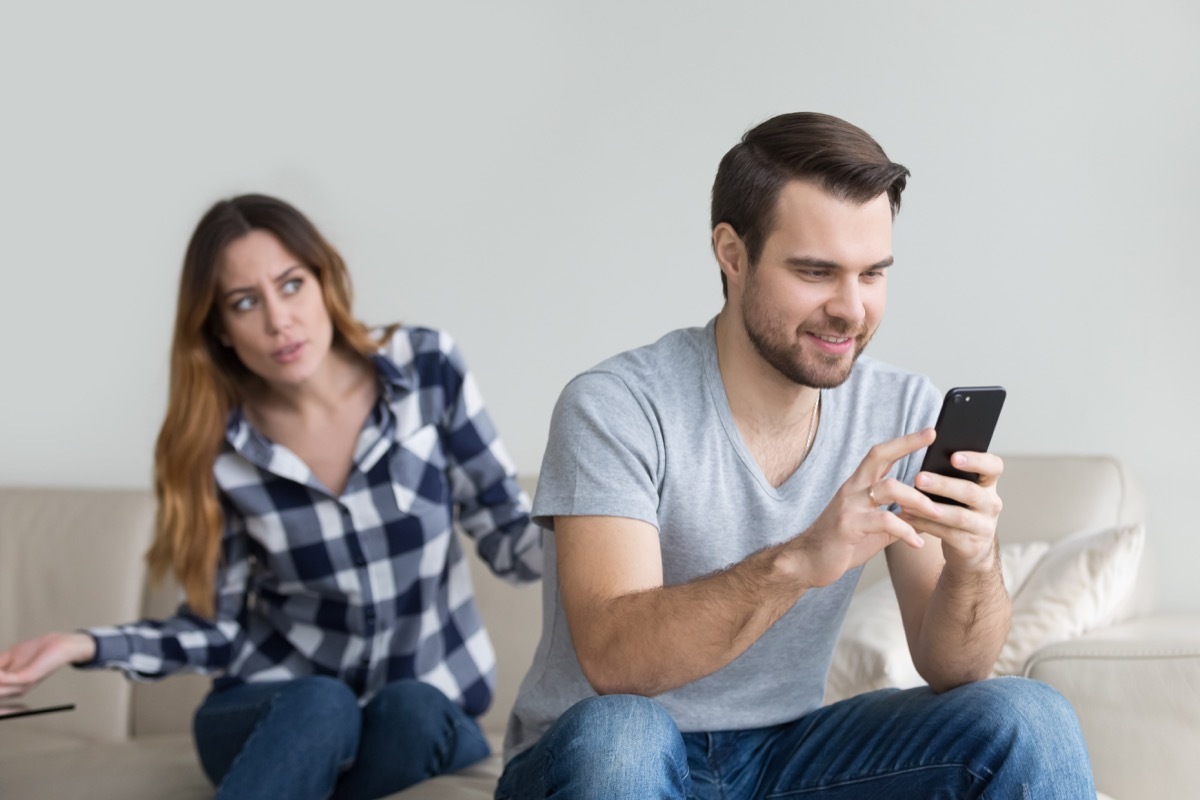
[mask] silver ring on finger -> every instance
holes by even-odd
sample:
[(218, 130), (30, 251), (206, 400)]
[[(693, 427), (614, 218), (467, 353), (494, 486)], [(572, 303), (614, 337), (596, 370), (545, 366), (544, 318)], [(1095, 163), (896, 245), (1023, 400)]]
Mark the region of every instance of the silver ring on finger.
[(878, 506), (882, 504), (877, 500), (874, 494), (874, 484), (868, 488), (868, 496), (873, 506)]

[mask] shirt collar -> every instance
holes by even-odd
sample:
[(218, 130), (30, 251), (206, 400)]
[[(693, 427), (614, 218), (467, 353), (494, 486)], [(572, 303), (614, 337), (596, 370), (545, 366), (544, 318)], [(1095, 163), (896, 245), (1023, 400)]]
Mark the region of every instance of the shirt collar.
[(407, 392), (415, 389), (415, 381), (410, 369), (402, 369), (394, 362), (381, 353), (375, 353), (371, 357), (376, 369), (382, 392), (384, 398), (389, 404), (396, 399), (397, 390)]

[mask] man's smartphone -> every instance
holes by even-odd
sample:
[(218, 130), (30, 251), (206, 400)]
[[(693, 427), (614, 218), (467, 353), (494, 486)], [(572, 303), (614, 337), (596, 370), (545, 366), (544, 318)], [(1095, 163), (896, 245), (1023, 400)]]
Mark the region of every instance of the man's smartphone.
[(8, 719), (55, 712), (72, 710), (76, 707), (73, 703), (48, 706), (32, 707), (19, 703), (0, 703), (0, 719)]
[[(953, 453), (961, 451), (986, 452), (988, 448), (1006, 396), (1006, 390), (999, 386), (955, 387), (947, 392), (936, 423), (937, 438), (926, 453), (920, 470), (978, 482), (979, 475), (961, 471), (951, 466), (950, 459)], [(960, 502), (926, 492), (936, 502), (962, 506)]]

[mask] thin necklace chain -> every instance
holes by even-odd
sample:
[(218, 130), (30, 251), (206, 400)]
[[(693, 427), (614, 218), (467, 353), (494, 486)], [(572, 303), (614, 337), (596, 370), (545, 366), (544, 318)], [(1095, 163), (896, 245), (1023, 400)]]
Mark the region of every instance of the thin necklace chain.
[(815, 423), (817, 418), (821, 397), (819, 389), (818, 393), (810, 419), (810, 423), (807, 437), (806, 444), (802, 458), (801, 463), (806, 460), (812, 446), (815, 436)]

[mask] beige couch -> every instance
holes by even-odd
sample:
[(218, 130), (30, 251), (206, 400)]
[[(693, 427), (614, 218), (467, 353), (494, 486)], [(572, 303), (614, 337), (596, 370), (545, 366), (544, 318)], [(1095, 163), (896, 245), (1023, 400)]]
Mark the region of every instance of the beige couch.
[[(1025, 673), (1059, 687), (1078, 710), (1091, 751), (1099, 789), (1119, 800), (1195, 796), (1188, 761), (1200, 752), (1200, 613), (1153, 615), (1153, 571), (1148, 565), (1139, 579), (1138, 619), (1041, 649), (1027, 663)], [(160, 683), (133, 685), (117, 673), (64, 670), (41, 686), (29, 698), (32, 703), (75, 702), (79, 708), (72, 712), (0, 721), (0, 798), (95, 798), (206, 798), (213, 794), (197, 764), (189, 736), (190, 714), (208, 686), (205, 678), (181, 675)], [(147, 492), (0, 488), (0, 647), (48, 629), (117, 622), (171, 610), (174, 590), (148, 591), (141, 556), (149, 540), (154, 504)], [(1121, 464), (1107, 458), (1009, 457), (1002, 487), (1006, 505), (1000, 535), (1003, 541), (1056, 539), (1070, 532), (1142, 518), (1142, 494)], [(513, 588), (492, 577), (473, 559), (479, 601), (498, 652), (500, 679), (495, 705), (482, 722), (498, 752), (506, 716), (540, 633), (540, 594), (537, 587)], [(501, 765), (497, 756), (458, 775), (440, 778), (395, 796), (404, 800), (490, 797)]]

